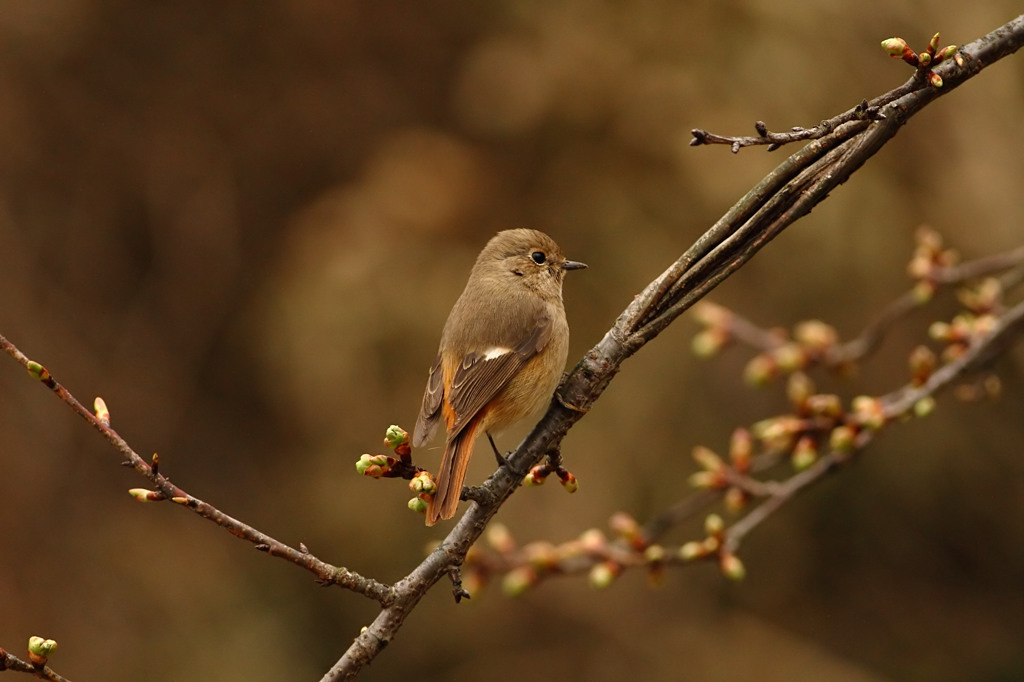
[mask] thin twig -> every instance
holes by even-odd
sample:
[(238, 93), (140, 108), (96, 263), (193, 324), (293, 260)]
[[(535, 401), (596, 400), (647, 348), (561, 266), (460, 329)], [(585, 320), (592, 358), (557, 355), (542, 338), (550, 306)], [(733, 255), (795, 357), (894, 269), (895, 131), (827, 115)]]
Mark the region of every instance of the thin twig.
[[(964, 354), (937, 370), (920, 387), (909, 384), (880, 398), (886, 420), (892, 421), (910, 413), (920, 401), (936, 394), (986, 362), (995, 348), (1014, 339), (1024, 333), (1024, 301), (1010, 309), (1003, 315), (988, 336), (973, 343)], [(796, 495), (837, 467), (849, 461), (852, 455), (863, 450), (877, 436), (877, 431), (865, 430), (858, 433), (853, 453), (831, 450), (805, 470), (778, 484), (774, 494), (764, 502), (727, 530), (725, 550), (736, 552), (743, 538)]]
[(0, 672), (7, 671), (21, 672), (30, 674), (40, 679), (48, 680), (52, 682), (71, 682), (69, 679), (62, 676), (46, 665), (35, 665), (14, 655), (0, 647)]
[(103, 420), (85, 407), (46, 370), (32, 361), (4, 336), (0, 334), (0, 348), (35, 376), (61, 400), (104, 436), (125, 459), (126, 463), (150, 481), (158, 493), (149, 499), (174, 501), (223, 528), (232, 534), (252, 544), (259, 550), (288, 561), (312, 572), (322, 585), (336, 585), (362, 594), (385, 606), (394, 598), (391, 587), (344, 568), (331, 565), (319, 559), (305, 550), (293, 548), (229, 515), (178, 487), (135, 452), (125, 440)]

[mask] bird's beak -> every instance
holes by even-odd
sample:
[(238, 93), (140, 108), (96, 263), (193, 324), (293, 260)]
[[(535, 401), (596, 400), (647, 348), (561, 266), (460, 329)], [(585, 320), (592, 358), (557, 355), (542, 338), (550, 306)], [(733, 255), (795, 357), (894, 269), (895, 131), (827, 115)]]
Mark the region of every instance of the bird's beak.
[(563, 263), (562, 268), (564, 270), (571, 270), (584, 269), (588, 267), (587, 265), (581, 262), (567, 260)]

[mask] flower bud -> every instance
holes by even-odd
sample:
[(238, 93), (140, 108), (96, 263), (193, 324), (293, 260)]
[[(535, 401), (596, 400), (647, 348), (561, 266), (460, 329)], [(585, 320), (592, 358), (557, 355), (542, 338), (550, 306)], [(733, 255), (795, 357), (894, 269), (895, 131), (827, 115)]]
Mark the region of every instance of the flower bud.
[(34, 361), (27, 361), (27, 371), (35, 378), (45, 383), (50, 381), (53, 379), (47, 369), (40, 364)]
[(733, 486), (726, 491), (724, 498), (724, 503), (727, 509), (733, 513), (737, 513), (741, 511), (745, 508), (749, 498), (747, 494), (740, 488)]
[(691, 342), (691, 348), (695, 356), (702, 359), (712, 358), (727, 346), (730, 340), (730, 336), (724, 329), (712, 328), (700, 331), (696, 334)]
[(748, 430), (744, 428), (738, 428), (733, 431), (730, 441), (729, 455), (733, 468), (739, 473), (744, 474), (749, 472), (753, 453), (753, 438)]
[(488, 545), (501, 554), (507, 554), (516, 550), (516, 543), (508, 527), (502, 523), (493, 523), (488, 526), (486, 534), (486, 538)]
[(817, 394), (809, 397), (806, 403), (806, 409), (808, 413), (813, 416), (819, 416), (837, 419), (843, 415), (843, 411), (842, 402), (838, 395), (832, 394)]
[(513, 569), (506, 574), (502, 581), (502, 588), (505, 594), (510, 597), (517, 597), (522, 595), (538, 582), (538, 575), (532, 568), (525, 566), (521, 566)]
[(704, 545), (702, 542), (692, 541), (686, 543), (679, 549), (679, 557), (685, 561), (689, 561), (706, 556)]
[(386, 473), (389, 468), (389, 458), (384, 455), (375, 455), (363, 454), (357, 461), (355, 465), (357, 472), (361, 475), (376, 478), (380, 478)]
[(46, 664), (49, 656), (55, 652), (58, 646), (55, 640), (35, 636), (29, 638), (28, 647), (28, 656), (29, 660), (33, 665), (40, 666)]
[(692, 312), (697, 322), (706, 327), (728, 327), (731, 323), (733, 319), (733, 313), (728, 309), (723, 306), (705, 301), (701, 301), (693, 307)]
[(577, 492), (579, 488), (578, 482), (575, 476), (570, 472), (563, 470), (558, 473), (559, 480), (565, 491), (571, 494)]
[(390, 425), (386, 431), (384, 442), (387, 447), (393, 450), (400, 445), (408, 442), (409, 438), (408, 432), (396, 425)]
[(436, 490), (436, 485), (432, 475), (426, 471), (420, 471), (409, 481), (409, 488), (415, 493), (434, 493)]
[(621, 511), (613, 514), (608, 521), (609, 528), (613, 534), (626, 540), (631, 540), (639, 536), (641, 532), (641, 525), (630, 515)]
[(953, 57), (956, 53), (958, 49), (958, 45), (948, 45), (937, 52), (933, 61), (933, 63), (940, 63), (951, 57)]
[(705, 532), (708, 536), (717, 537), (723, 533), (725, 525), (724, 522), (720, 516), (716, 514), (709, 514), (705, 520)]
[(928, 346), (918, 345), (910, 354), (909, 362), (913, 386), (920, 386), (926, 382), (936, 367), (937, 361), (935, 353)]
[(833, 429), (830, 434), (830, 447), (834, 450), (845, 453), (852, 452), (855, 446), (856, 431), (852, 426), (846, 425), (842, 425)]
[(725, 477), (719, 472), (700, 471), (692, 474), (688, 477), (688, 482), (692, 487), (700, 489), (714, 490), (722, 488), (726, 483)]
[(793, 372), (805, 368), (808, 364), (810, 359), (807, 350), (799, 344), (794, 342), (788, 342), (772, 350), (770, 354), (779, 370), (786, 373)]
[(794, 326), (794, 339), (802, 345), (814, 356), (819, 357), (838, 343), (838, 334), (834, 327), (819, 320), (809, 320)]
[(599, 589), (603, 589), (609, 587), (622, 572), (622, 567), (617, 563), (610, 561), (606, 561), (594, 566), (589, 573), (588, 580), (591, 587)]
[(808, 398), (813, 394), (815, 389), (814, 383), (804, 372), (795, 372), (789, 376), (787, 384), (787, 396), (791, 403), (799, 409), (804, 407)]
[(728, 552), (724, 552), (719, 556), (720, 568), (723, 574), (728, 578), (735, 581), (741, 581), (745, 576), (745, 568), (743, 564), (736, 555)]
[(885, 413), (884, 406), (880, 400), (876, 398), (868, 396), (856, 396), (852, 402), (852, 408), (857, 422), (869, 430), (877, 430), (884, 426), (887, 419)]
[(590, 529), (583, 532), (579, 537), (579, 541), (584, 551), (592, 553), (604, 550), (607, 545), (607, 540), (604, 534), (598, 529)]
[(882, 48), (892, 57), (902, 57), (905, 51), (910, 49), (907, 43), (902, 38), (891, 38), (881, 41)]
[(926, 396), (915, 403), (913, 409), (915, 416), (920, 417), (928, 416), (934, 410), (936, 403), (934, 399), (930, 396)]
[(706, 470), (710, 472), (718, 472), (723, 471), (726, 467), (722, 459), (713, 451), (707, 447), (698, 445), (692, 450), (692, 456), (695, 461)]
[(111, 419), (109, 410), (104, 400), (100, 397), (96, 397), (94, 401), (94, 414), (99, 421), (106, 426), (110, 426), (110, 421)]
[(816, 440), (809, 436), (803, 436), (798, 441), (791, 455), (791, 460), (793, 467), (797, 470), (803, 470), (811, 466), (818, 459), (818, 450)]
[(777, 376), (779, 369), (777, 364), (774, 358), (765, 354), (759, 354), (750, 360), (747, 364), (744, 370), (744, 379), (748, 384), (759, 387), (766, 385)]
[(531, 469), (523, 479), (523, 486), (534, 487), (542, 485), (546, 482), (549, 472), (546, 465), (537, 465)]

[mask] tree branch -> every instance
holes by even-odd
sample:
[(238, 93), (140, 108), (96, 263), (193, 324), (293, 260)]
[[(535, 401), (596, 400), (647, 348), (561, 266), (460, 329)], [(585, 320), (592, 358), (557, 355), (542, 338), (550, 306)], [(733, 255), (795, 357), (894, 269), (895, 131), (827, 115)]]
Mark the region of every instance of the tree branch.
[(150, 481), (156, 491), (133, 491), (141, 501), (159, 501), (168, 500), (178, 503), (270, 555), (282, 558), (313, 573), (322, 585), (336, 585), (357, 592), (375, 600), (385, 607), (394, 599), (392, 588), (344, 568), (331, 565), (310, 554), (305, 547), (293, 548), (227, 514), (176, 486), (158, 470), (158, 457), (154, 455), (153, 464), (146, 462), (109, 424), (109, 413), (99, 417), (84, 406), (42, 366), (27, 357), (11, 342), (0, 333), (0, 348), (24, 367), (34, 377), (38, 379), (61, 400), (104, 436), (125, 459), (122, 463), (130, 466)]
[[(499, 508), (521, 483), (513, 471), (528, 471), (553, 449), (603, 392), (625, 360), (659, 334), (682, 313), (750, 259), (785, 228), (810, 211), (858, 169), (924, 107), (1024, 44), (1024, 15), (961, 49), (962, 66), (951, 60), (937, 68), (945, 85), (934, 88), (918, 75), (899, 88), (852, 109), (815, 130), (814, 140), (784, 161), (630, 303), (603, 338), (580, 361), (559, 387), (547, 413), (509, 459), (511, 466), (499, 468), (482, 486), (482, 494), (471, 505), (443, 542), (407, 576), (391, 587), (320, 560), (303, 548), (292, 548), (185, 492), (158, 471), (157, 459), (147, 463), (109, 426), (109, 414), (94, 415), (52, 377), (44, 367), (30, 360), (2, 335), (0, 347), (95, 428), (125, 457), (125, 463), (147, 478), (156, 489), (141, 491), (140, 500), (172, 500), (268, 553), (310, 570), (321, 582), (342, 586), (376, 600), (383, 608), (375, 620), (355, 640), (323, 680), (350, 679), (391, 641), (427, 590), (446, 576), (458, 580), (458, 567)], [(734, 544), (791, 496), (815, 478), (814, 466), (800, 478), (790, 479), (791, 489), (773, 489), (766, 501), (731, 529), (726, 541)], [(887, 410), (913, 404), (923, 387), (906, 391), (886, 404)], [(1008, 335), (1021, 327), (1022, 305), (1016, 306), (1006, 327), (996, 333)], [(691, 513), (693, 506), (683, 505), (673, 513)], [(968, 352), (964, 367), (977, 358)], [(827, 456), (816, 465), (827, 470)]]
[(1024, 15), (962, 48), (963, 67), (950, 60), (938, 68), (945, 85), (937, 89), (915, 78), (881, 98), (891, 97), (881, 111), (884, 120), (851, 120), (811, 143), (784, 161), (630, 303), (598, 344), (588, 351), (560, 386), (547, 413), (510, 458), (511, 467), (498, 469), (483, 485), (493, 493), (493, 503), (483, 506), (474, 502), (445, 539), (408, 577), (394, 585), (395, 598), (353, 642), (342, 658), (323, 676), (322, 682), (352, 678), (394, 638), (409, 613), (431, 586), (448, 574), (448, 567), (459, 565), (498, 509), (520, 484), (508, 469), (526, 471), (538, 463), (547, 451), (557, 446), (573, 424), (583, 417), (618, 372), (622, 363), (697, 301), (745, 263), (792, 222), (806, 214), (888, 142), (909, 119), (941, 95), (948, 93), (987, 67), (1024, 45)]

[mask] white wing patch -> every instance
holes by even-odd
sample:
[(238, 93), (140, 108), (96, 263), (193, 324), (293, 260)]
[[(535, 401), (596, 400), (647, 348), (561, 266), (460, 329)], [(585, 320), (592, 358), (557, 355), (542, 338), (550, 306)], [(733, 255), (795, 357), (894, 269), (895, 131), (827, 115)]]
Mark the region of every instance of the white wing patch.
[(512, 352), (512, 349), (501, 347), (493, 347), (484, 351), (482, 355), (485, 360), (493, 360), (507, 354)]

